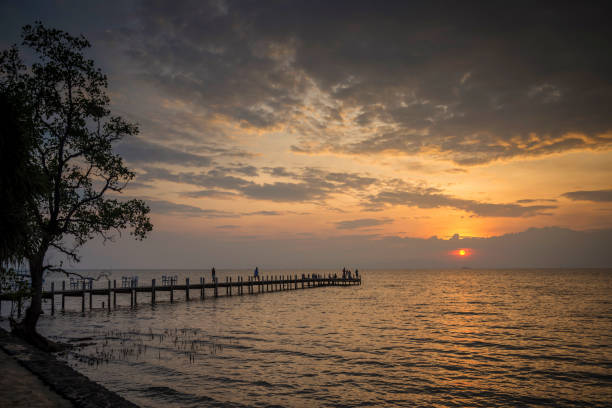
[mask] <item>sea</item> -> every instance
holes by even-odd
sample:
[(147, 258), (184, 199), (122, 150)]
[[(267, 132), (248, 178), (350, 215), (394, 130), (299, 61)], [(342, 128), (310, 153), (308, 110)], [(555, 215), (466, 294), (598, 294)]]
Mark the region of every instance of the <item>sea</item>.
[[(54, 339), (79, 346), (58, 356), (84, 375), (142, 407), (518, 407), (612, 407), (612, 269), (463, 270), (361, 270), (361, 286), (328, 287), (215, 297), (208, 289), (202, 301), (198, 290), (192, 292), (188, 303), (183, 291), (175, 291), (173, 304), (168, 292), (157, 292), (156, 306), (151, 306), (149, 294), (138, 293), (138, 306), (131, 308), (129, 295), (117, 295), (117, 308), (107, 311), (107, 297), (94, 295), (93, 310), (81, 313), (81, 298), (66, 298), (66, 308), (62, 313), (60, 296), (55, 298), (55, 315), (50, 315), (50, 301), (45, 302), (45, 313), (39, 321), (39, 332)], [(154, 277), (160, 286), (163, 276), (176, 276), (180, 285), (188, 276), (193, 284), (203, 277), (210, 282), (210, 270), (115, 270), (111, 271), (80, 271), (88, 276), (99, 277), (93, 287), (106, 288), (108, 275), (120, 285), (123, 277), (138, 277), (139, 285), (148, 285)], [(261, 270), (259, 275), (268, 276), (339, 273), (335, 270)], [(219, 270), (219, 279), (251, 276), (252, 270)], [(54, 281), (57, 290), (65, 276), (49, 275), (44, 285)], [(10, 304), (3, 301), (1, 325), (5, 327)]]

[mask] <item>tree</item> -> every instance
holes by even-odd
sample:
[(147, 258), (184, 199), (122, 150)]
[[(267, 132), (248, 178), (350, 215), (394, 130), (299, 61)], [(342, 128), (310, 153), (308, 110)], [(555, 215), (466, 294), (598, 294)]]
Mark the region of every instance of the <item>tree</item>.
[(45, 271), (65, 271), (61, 264), (46, 264), (48, 250), (58, 251), (74, 263), (79, 261), (78, 249), (88, 241), (100, 235), (104, 240), (113, 239), (113, 233), (128, 228), (137, 239), (144, 239), (153, 228), (148, 217), (149, 208), (142, 200), (120, 200), (116, 197), (134, 177), (134, 173), (124, 166), (122, 158), (112, 151), (112, 145), (123, 137), (138, 134), (138, 127), (117, 116), (111, 116), (107, 94), (107, 77), (82, 52), (91, 45), (83, 36), (74, 37), (60, 30), (47, 28), (38, 22), (23, 28), (22, 45), (32, 49), (36, 60), (28, 67), (22, 61), (16, 45), (0, 54), (0, 91), (8, 95), (14, 95), (23, 103), (22, 110), (27, 116), (26, 124), (22, 128), (29, 132), (30, 147), (28, 156), (34, 173), (40, 176), (41, 189), (33, 194), (27, 194), (23, 202), (24, 222), (27, 238), (14, 253), (27, 261), (31, 277), (31, 303), (22, 322), (13, 322), (13, 332), (39, 347), (49, 349), (54, 345), (36, 332), (36, 324), (41, 313), (42, 278)]
[(33, 145), (30, 137), (32, 133), (28, 126), (30, 122), (26, 104), (16, 95), (11, 95), (4, 88), (0, 92), (0, 189), (2, 196), (0, 203), (0, 257), (0, 274), (7, 271), (11, 263), (19, 262), (23, 257), (23, 250), (27, 241), (28, 234), (25, 208), (24, 204), (29, 196), (37, 196), (41, 194), (43, 186), (36, 167), (32, 164), (31, 153)]
[(30, 159), (30, 152), (32, 144), (28, 127), (28, 117), (26, 105), (19, 99), (18, 95), (11, 95), (3, 90), (0, 94), (0, 190), (2, 194), (0, 202), (0, 293), (11, 292), (16, 298), (29, 296), (29, 289), (17, 273), (14, 267), (23, 259), (25, 246), (29, 235), (24, 204), (29, 196), (38, 195), (42, 186)]

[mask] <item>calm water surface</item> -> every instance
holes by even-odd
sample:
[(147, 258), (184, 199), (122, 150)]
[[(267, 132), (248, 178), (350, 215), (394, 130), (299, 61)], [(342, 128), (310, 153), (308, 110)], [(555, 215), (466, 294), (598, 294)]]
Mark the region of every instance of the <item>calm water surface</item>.
[[(64, 341), (77, 339), (90, 344), (64, 357), (74, 368), (143, 407), (249, 406), (264, 407), (449, 406), (612, 406), (612, 270), (408, 270), (363, 272), (363, 286), (322, 288), (211, 299), (168, 304), (169, 293), (157, 293), (158, 306), (150, 307), (148, 295), (139, 294), (137, 309), (129, 309), (129, 296), (118, 297), (123, 306), (109, 313), (99, 310), (80, 315), (80, 299), (67, 299), (67, 312), (41, 318), (40, 331)], [(114, 271), (113, 278), (137, 274), (142, 286), (155, 276), (159, 283), (166, 271)], [(211, 275), (203, 271), (177, 271), (181, 283), (187, 275), (193, 283)], [(231, 276), (246, 276), (248, 272), (224, 271)], [(299, 274), (303, 271), (275, 271), (271, 274)], [(107, 298), (94, 298), (96, 306)], [(175, 300), (185, 295), (176, 292)]]

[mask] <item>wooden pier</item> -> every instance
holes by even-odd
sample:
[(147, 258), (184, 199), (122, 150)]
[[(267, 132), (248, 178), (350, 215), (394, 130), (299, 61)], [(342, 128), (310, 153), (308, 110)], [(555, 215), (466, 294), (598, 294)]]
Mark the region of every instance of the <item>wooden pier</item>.
[[(206, 281), (204, 277), (199, 277), (199, 283), (191, 283), (189, 278), (185, 279), (185, 284), (171, 284), (158, 285), (156, 279), (152, 279), (150, 286), (139, 286), (117, 287), (117, 280), (107, 281), (107, 288), (94, 288), (93, 285), (87, 286), (84, 281), (80, 289), (66, 289), (64, 280), (60, 291), (55, 289), (55, 282), (51, 282), (51, 289), (42, 293), (43, 299), (51, 299), (51, 315), (55, 313), (55, 302), (56, 296), (61, 296), (61, 311), (65, 310), (65, 297), (74, 297), (81, 298), (81, 311), (86, 312), (86, 297), (88, 301), (89, 309), (93, 310), (93, 296), (100, 296), (105, 298), (101, 305), (109, 310), (117, 308), (117, 295), (130, 295), (130, 307), (138, 306), (138, 293), (150, 293), (150, 304), (155, 305), (157, 301), (156, 292), (169, 292), (169, 302), (174, 303), (174, 292), (184, 292), (186, 301), (194, 300), (193, 294), (197, 293), (196, 297), (203, 301), (207, 296), (206, 288), (210, 290), (208, 296), (217, 298), (220, 292), (225, 292), (225, 296), (237, 296), (259, 294), (269, 292), (338, 286), (346, 286), (361, 285), (361, 277), (342, 278), (327, 276), (310, 275), (301, 277), (280, 275), (282, 276), (264, 276), (259, 279), (255, 279), (251, 276), (246, 278), (239, 276), (234, 280), (228, 276), (222, 282), (217, 278), (213, 281)], [(15, 301), (15, 296), (11, 294), (0, 294), (0, 301), (4, 300)], [(19, 299), (19, 314), (21, 314), (21, 299)]]

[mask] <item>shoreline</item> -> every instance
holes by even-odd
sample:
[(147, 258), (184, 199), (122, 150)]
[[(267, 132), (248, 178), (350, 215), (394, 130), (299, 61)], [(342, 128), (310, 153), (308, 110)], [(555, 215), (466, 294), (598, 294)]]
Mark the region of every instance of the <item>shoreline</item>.
[[(49, 390), (39, 387), (39, 392), (46, 398), (58, 400), (64, 399), (75, 407), (98, 408), (106, 407), (137, 408), (137, 405), (125, 399), (116, 393), (93, 381), (58, 359), (52, 354), (41, 351), (28, 344), (22, 340), (13, 336), (5, 330), (0, 327), (0, 351), (18, 364), (47, 386)], [(4, 381), (17, 386), (21, 378), (10, 378), (6, 376)], [(12, 393), (19, 392), (18, 387), (10, 388)]]

